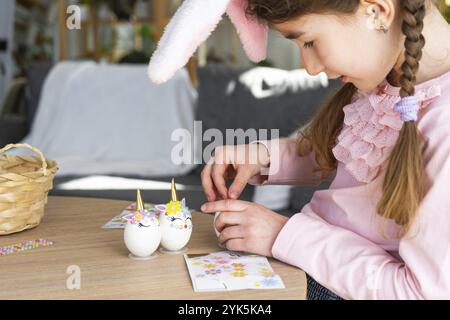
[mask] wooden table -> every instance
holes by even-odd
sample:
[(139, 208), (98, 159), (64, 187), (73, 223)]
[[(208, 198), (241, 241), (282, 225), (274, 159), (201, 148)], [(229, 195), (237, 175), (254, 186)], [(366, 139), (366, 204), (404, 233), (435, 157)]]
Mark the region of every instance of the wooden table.
[[(35, 249), (0, 257), (0, 299), (306, 299), (306, 280), (305, 273), (299, 269), (275, 260), (269, 259), (274, 271), (280, 275), (287, 289), (263, 290), (249, 290), (229, 292), (195, 293), (182, 254), (173, 255), (163, 254), (152, 260), (144, 261), (135, 261), (128, 258), (128, 252), (123, 241), (123, 229), (101, 229), (109, 219), (121, 212), (130, 202), (87, 198), (49, 197), (44, 219), (37, 228), (8, 236), (0, 236), (0, 247), (27, 240), (43, 238), (54, 241), (54, 246)], [(217, 239), (212, 228), (213, 217), (203, 213), (193, 212), (194, 229), (188, 248), (188, 253), (208, 253), (224, 250), (217, 246)], [(70, 266), (79, 266), (81, 276), (81, 289), (68, 289), (66, 283), (71, 274), (66, 273)]]

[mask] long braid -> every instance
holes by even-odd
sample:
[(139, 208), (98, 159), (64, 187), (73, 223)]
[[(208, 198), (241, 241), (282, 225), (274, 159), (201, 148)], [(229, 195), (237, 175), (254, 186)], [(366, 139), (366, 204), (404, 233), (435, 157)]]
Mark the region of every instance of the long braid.
[(402, 1), (404, 10), (404, 18), (402, 26), (402, 32), (406, 35), (405, 44), (405, 61), (402, 66), (402, 77), (400, 81), (401, 87), (400, 94), (402, 97), (407, 96), (411, 96), (415, 94), (414, 86), (416, 82), (416, 76), (419, 66), (419, 62), (422, 56), (422, 50), (425, 44), (425, 39), (422, 34), (423, 26), (423, 20), (425, 16), (425, 5), (423, 0), (408, 0), (406, 1)]
[[(422, 141), (415, 122), (409, 121), (404, 123), (397, 142), (390, 156), (389, 163), (383, 183), (383, 190), (381, 199), (377, 206), (377, 212), (385, 218), (394, 220), (403, 227), (402, 234), (404, 235), (409, 229), (416, 215), (424, 192), (423, 182)], [(422, 50), (425, 44), (425, 40), (422, 34), (423, 26), (423, 20), (425, 16), (425, 1), (415, 0), (401, 1), (404, 13), (402, 27), (402, 31), (406, 37), (405, 42), (405, 61), (402, 66), (400, 97), (414, 96), (415, 92), (416, 75), (422, 55)]]

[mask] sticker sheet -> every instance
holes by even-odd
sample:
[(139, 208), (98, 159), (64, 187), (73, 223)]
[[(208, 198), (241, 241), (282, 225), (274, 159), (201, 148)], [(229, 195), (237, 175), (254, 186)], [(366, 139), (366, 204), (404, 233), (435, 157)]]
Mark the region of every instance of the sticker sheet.
[[(114, 217), (104, 225), (103, 224), (102, 228), (107, 229), (124, 229), (126, 225), (127, 221), (124, 217), (135, 212), (136, 207), (136, 203), (132, 203), (126, 208), (118, 215)], [(144, 206), (146, 210), (154, 209), (154, 206), (149, 204), (145, 204)]]
[(281, 289), (285, 287), (281, 279), (272, 269), (266, 257), (228, 251), (206, 254), (185, 254), (184, 256), (195, 292), (222, 291), (227, 291), (249, 289)]

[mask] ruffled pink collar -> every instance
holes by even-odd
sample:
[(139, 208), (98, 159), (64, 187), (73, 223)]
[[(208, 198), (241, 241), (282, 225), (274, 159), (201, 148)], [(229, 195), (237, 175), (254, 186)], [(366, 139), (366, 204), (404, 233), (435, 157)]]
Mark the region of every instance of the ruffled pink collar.
[[(345, 115), (343, 128), (338, 136), (336, 145), (332, 151), (337, 160), (342, 162), (349, 173), (358, 181), (368, 183), (376, 178), (398, 139), (400, 129), (402, 128), (403, 122), (400, 118), (400, 114), (393, 110), (395, 105), (400, 99), (400, 87), (394, 87), (385, 79), (375, 90), (368, 92), (357, 91), (351, 103), (345, 106), (343, 110)], [(416, 95), (421, 105), (421, 109), (426, 108), (436, 98), (441, 95), (441, 82), (450, 80), (450, 71), (438, 77), (415, 86)]]

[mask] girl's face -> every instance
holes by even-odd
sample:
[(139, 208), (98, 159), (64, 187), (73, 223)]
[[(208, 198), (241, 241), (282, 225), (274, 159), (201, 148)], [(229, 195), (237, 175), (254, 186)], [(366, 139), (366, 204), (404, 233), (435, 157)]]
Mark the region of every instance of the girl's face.
[(368, 25), (369, 17), (366, 13), (367, 8), (360, 5), (358, 11), (345, 17), (321, 14), (310, 14), (285, 22), (273, 25), (282, 35), (294, 41), (300, 48), (305, 68), (310, 75), (316, 75), (323, 71), (332, 79), (344, 76), (359, 89), (363, 91), (370, 91), (383, 81), (396, 64), (403, 47), (402, 35), (396, 23), (390, 23), (388, 34), (372, 28)]

